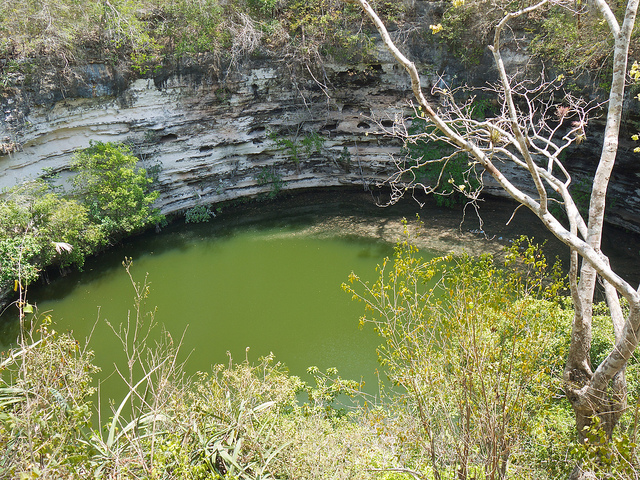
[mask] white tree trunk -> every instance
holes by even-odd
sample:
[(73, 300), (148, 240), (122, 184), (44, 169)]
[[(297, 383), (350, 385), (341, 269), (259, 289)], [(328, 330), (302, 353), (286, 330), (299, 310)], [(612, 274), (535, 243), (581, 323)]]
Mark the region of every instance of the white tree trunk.
[[(600, 160), (594, 177), (588, 218), (586, 222), (580, 216), (568, 189), (570, 178), (551, 149), (555, 146), (552, 138), (529, 137), (512, 95), (511, 85), (503, 63), (500, 51), (500, 34), (510, 20), (544, 6), (550, 0), (543, 0), (532, 6), (506, 15), (496, 27), (494, 43), (490, 48), (500, 75), (501, 87), (509, 130), (493, 125), (486, 125), (471, 119), (458, 117), (459, 123), (449, 122), (433, 109), (423, 94), (416, 66), (397, 49), (382, 22), (366, 0), (344, 0), (359, 5), (375, 24), (386, 46), (411, 77), (413, 93), (424, 113), (451, 144), (468, 153), (494, 178), (509, 195), (536, 214), (547, 228), (571, 249), (570, 282), (575, 311), (570, 347), (564, 377), (568, 397), (574, 408), (578, 430), (589, 424), (594, 415), (601, 417), (603, 426), (610, 436), (626, 400), (624, 367), (637, 346), (640, 333), (640, 294), (612, 270), (607, 259), (600, 251), (607, 189), (617, 152), (630, 38), (635, 21), (639, 0), (628, 0), (622, 25), (620, 25), (605, 0), (594, 0), (595, 5), (608, 24), (615, 41), (613, 72), (604, 139)], [(611, 310), (616, 345), (594, 372), (590, 363), (592, 311), (594, 293), (598, 274), (604, 282), (607, 301)], [(537, 198), (533, 198), (514, 185), (492, 161), (494, 151), (482, 147), (483, 129), (499, 129), (500, 133), (511, 145), (511, 150), (501, 149), (502, 153), (518, 167), (527, 171), (537, 192)], [(552, 189), (562, 196), (570, 225), (568, 229), (551, 214), (547, 207), (547, 189)], [(547, 154), (549, 161), (548, 169), (536, 164), (531, 151), (532, 139), (546, 141), (546, 148), (536, 148), (536, 154)], [(629, 302), (630, 312), (627, 318), (623, 319), (618, 295), (623, 296)], [(461, 133), (455, 128), (461, 123), (475, 127), (476, 136), (468, 136), (469, 128)], [(569, 180), (562, 180), (551, 173), (554, 166), (562, 170)], [(579, 260), (582, 266), (578, 283)]]

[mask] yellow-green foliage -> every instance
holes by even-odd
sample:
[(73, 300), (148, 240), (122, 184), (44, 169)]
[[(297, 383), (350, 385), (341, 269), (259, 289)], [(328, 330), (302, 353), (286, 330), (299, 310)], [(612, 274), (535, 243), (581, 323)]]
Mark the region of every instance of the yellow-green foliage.
[(159, 222), (162, 218), (158, 211), (151, 206), (158, 196), (158, 192), (150, 189), (152, 179), (147, 176), (146, 170), (137, 167), (138, 160), (127, 145), (92, 141), (89, 147), (76, 153), (72, 161), (72, 167), (76, 173), (73, 182), (75, 194), (88, 206), (90, 219), (101, 227), (106, 235), (114, 235), (129, 234), (141, 229), (150, 224)]
[[(90, 379), (95, 370), (90, 352), (83, 351), (72, 337), (58, 335), (42, 327), (40, 339), (8, 352), (8, 358), (0, 363), (4, 380), (0, 385), (0, 478), (126, 478), (213, 479), (223, 476), (240, 479), (292, 478), (299, 479), (374, 479), (376, 474), (369, 469), (373, 463), (391, 460), (373, 429), (349, 416), (328, 414), (326, 406), (302, 408), (296, 396), (305, 385), (269, 357), (254, 365), (246, 363), (219, 366), (188, 381), (181, 375), (169, 374), (175, 353), (169, 350), (154, 351), (155, 367), (145, 366), (146, 375), (132, 387), (134, 413), (130, 418), (118, 408), (111, 419), (103, 419), (105, 424), (91, 429)], [(146, 394), (137, 397), (138, 389)]]
[(489, 255), (476, 259), (448, 256), (427, 262), (418, 256), (418, 251), (408, 238), (399, 244), (393, 260), (386, 260), (379, 268), (379, 278), (374, 284), (362, 283), (354, 273), (343, 287), (366, 305), (362, 324), (372, 323), (385, 342), (379, 349), (380, 361), (394, 386), (401, 387), (392, 397), (416, 417), (412, 422), (405, 413), (403, 423), (414, 424), (413, 428), (404, 428), (407, 442), (423, 452), (418, 464), (424, 463), (444, 478), (484, 472), (485, 478), (502, 478), (510, 467), (512, 474), (523, 475), (518, 469), (526, 466), (509, 464), (509, 456), (525, 457), (533, 426), (544, 419), (536, 414), (542, 405), (549, 404), (558, 391), (564, 359), (562, 354), (549, 355), (566, 327), (567, 318), (559, 304), (552, 302), (562, 284), (553, 274), (541, 252), (531, 243), (519, 243), (507, 255), (508, 265), (500, 267)]
[[(364, 323), (373, 323), (383, 338), (379, 360), (390, 383), (380, 404), (363, 397), (358, 407), (346, 408), (345, 395), (354, 395), (358, 384), (340, 378), (334, 368), (324, 373), (310, 367), (316, 385), (305, 384), (270, 356), (253, 365), (246, 361), (217, 367), (188, 379), (177, 361), (177, 350), (169, 334), (153, 348), (144, 341), (154, 319), (142, 310), (149, 285), (133, 283), (137, 297), (125, 329), (117, 329), (129, 359), (129, 371), (120, 371), (130, 390), (123, 399), (114, 399), (112, 416), (91, 428), (93, 356), (68, 335), (55, 335), (46, 316), (36, 335), (23, 334), (19, 347), (9, 350), (0, 361), (0, 478), (133, 478), (194, 479), (237, 478), (399, 480), (409, 478), (547, 479), (566, 478), (578, 459), (595, 464), (602, 473), (624, 474), (636, 470), (637, 362), (628, 365), (632, 408), (622, 419), (620, 435), (603, 445), (596, 424), (584, 445), (572, 444), (573, 421), (568, 402), (562, 400), (560, 382), (573, 314), (569, 302), (557, 296), (562, 284), (535, 244), (522, 240), (506, 253), (506, 265), (489, 258), (447, 257), (425, 262), (408, 237), (397, 245), (395, 257), (379, 266), (379, 278), (372, 284), (362, 283), (354, 273), (344, 287), (367, 307)], [(596, 355), (611, 349), (611, 334), (598, 326), (609, 313), (597, 306), (594, 339)]]
[[(1, 262), (0, 283), (4, 288), (18, 279), (25, 285), (37, 278), (39, 270), (50, 265), (75, 265), (81, 267), (86, 256), (101, 247), (105, 238), (100, 228), (89, 220), (87, 206), (52, 191), (44, 181), (33, 181), (9, 190), (0, 201), (0, 249), (3, 253)], [(69, 248), (64, 248), (60, 246), (68, 244)]]
[(531, 52), (540, 56), (553, 59), (554, 66), (566, 75), (576, 74), (585, 69), (599, 71), (608, 65), (612, 51), (613, 41), (608, 29), (608, 25), (599, 17), (590, 13), (588, 8), (583, 8), (582, 13), (577, 15), (560, 7), (551, 9), (541, 22), (539, 31), (530, 45)]
[(0, 478), (80, 478), (83, 470), (82, 461), (89, 453), (87, 445), (82, 442), (83, 434), (90, 427), (91, 407), (90, 398), (94, 391), (90, 381), (97, 369), (92, 363), (92, 353), (83, 349), (70, 335), (60, 335), (49, 329), (52, 320), (47, 316), (41, 325), (36, 339), (30, 338), (20, 347), (11, 350), (0, 359)]
[[(151, 206), (159, 194), (150, 188), (151, 181), (144, 170), (136, 167), (138, 160), (125, 145), (97, 142), (74, 156), (73, 167), (77, 174), (73, 179), (76, 194), (73, 198), (60, 192), (56, 186), (43, 180), (27, 182), (5, 192), (0, 200), (0, 289), (6, 290), (17, 282), (24, 286), (36, 279), (42, 269), (54, 265), (63, 267), (71, 265), (82, 267), (87, 256), (100, 250), (109, 242), (163, 220), (158, 211)], [(53, 179), (50, 173), (44, 176), (49, 180)]]
[[(362, 17), (359, 10), (338, 0), (314, 0), (303, 2), (296, 0), (109, 0), (89, 0), (80, 5), (77, 0), (55, 0), (43, 3), (33, 0), (4, 0), (0, 5), (0, 57), (9, 61), (0, 72), (0, 88), (15, 83), (17, 73), (28, 74), (29, 64), (44, 56), (59, 59), (62, 66), (98, 55), (101, 60), (111, 62), (124, 58), (139, 75), (156, 74), (167, 57), (206, 53), (235, 62), (239, 55), (246, 55), (262, 48), (283, 48), (293, 57), (310, 59), (318, 55), (336, 55), (352, 57), (366, 38), (362, 31)], [(382, 11), (386, 19), (400, 19), (403, 8), (401, 2), (379, 0), (372, 3)]]

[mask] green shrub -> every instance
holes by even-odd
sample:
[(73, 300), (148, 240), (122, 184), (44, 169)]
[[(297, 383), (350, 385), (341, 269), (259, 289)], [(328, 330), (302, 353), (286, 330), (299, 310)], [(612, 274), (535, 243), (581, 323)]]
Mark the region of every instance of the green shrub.
[[(449, 256), (428, 261), (421, 259), (405, 230), (405, 239), (397, 245), (394, 258), (385, 260), (378, 268), (379, 278), (374, 284), (365, 283), (352, 273), (343, 288), (366, 306), (361, 324), (371, 323), (385, 342), (379, 349), (379, 359), (394, 388), (391, 397), (412, 429), (405, 428), (406, 444), (412, 446), (416, 457), (413, 461), (443, 478), (476, 476), (482, 472), (487, 479), (504, 478), (508, 469), (517, 476), (536, 465), (526, 460), (527, 445), (532, 441), (528, 430), (539, 420), (539, 407), (551, 402), (559, 387), (564, 357), (546, 355), (555, 345), (559, 332), (564, 332), (567, 319), (559, 305), (553, 301), (562, 285), (535, 244), (519, 242), (508, 252), (506, 268), (499, 266), (489, 255), (476, 259)], [(513, 455), (523, 462), (515, 466), (509, 460)]]
[(18, 284), (20, 283), (25, 286), (37, 279), (39, 274), (40, 269), (35, 259), (38, 252), (38, 245), (36, 239), (31, 235), (26, 235), (22, 237), (3, 238), (0, 242), (0, 284), (5, 288), (11, 287), (15, 282), (14, 291), (18, 289)]
[[(48, 58), (60, 59), (59, 64), (64, 73), (62, 80), (71, 80), (71, 70), (67, 67), (75, 62), (83, 63), (95, 51), (102, 52), (100, 60), (115, 63), (124, 60), (139, 76), (155, 75), (166, 64), (177, 58), (209, 53), (218, 67), (236, 66), (242, 57), (263, 49), (278, 49), (289, 57), (315, 63), (327, 56), (353, 61), (362, 57), (362, 46), (370, 45), (369, 37), (361, 30), (362, 16), (358, 9), (339, 0), (314, 0), (307, 2), (296, 0), (177, 0), (115, 0), (108, 2), (89, 0), (79, 10), (75, 0), (57, 0), (44, 5), (34, 0), (8, 0), (0, 3), (0, 57), (15, 60), (16, 72), (6, 68), (0, 72), (0, 88), (12, 88), (31, 81), (30, 72), (45, 66)], [(401, 19), (403, 3), (384, 0), (372, 2), (388, 21)]]
[(215, 213), (211, 211), (208, 206), (201, 205), (197, 205), (187, 210), (185, 214), (185, 223), (204, 223), (209, 221), (211, 217), (215, 217)]
[(72, 168), (77, 173), (72, 180), (76, 196), (88, 206), (90, 219), (102, 227), (106, 235), (116, 237), (137, 231), (151, 224), (158, 223), (164, 219), (157, 209), (153, 209), (152, 205), (158, 196), (158, 191), (148, 191), (152, 181), (147, 175), (145, 170), (136, 166), (138, 160), (132, 153), (129, 147), (122, 144), (92, 142), (88, 148), (76, 153), (72, 161)]
[(178, 2), (170, 2), (162, 4), (167, 21), (158, 22), (153, 32), (160, 42), (166, 43), (166, 38), (175, 43), (172, 53), (168, 48), (169, 52), (178, 56), (208, 52), (215, 52), (228, 45), (229, 36), (227, 30), (227, 22), (232, 15), (229, 11), (225, 11), (225, 4), (215, 0), (196, 1), (192, 0), (185, 0)]
[(6, 353), (0, 364), (0, 475), (4, 478), (81, 478), (86, 470), (90, 450), (82, 439), (90, 427), (91, 409), (91, 399), (94, 389), (91, 385), (91, 377), (97, 370), (93, 363), (92, 352), (80, 348), (78, 343), (68, 334), (59, 335), (48, 329), (52, 320), (47, 316), (41, 324), (35, 337), (26, 333), (25, 342)]
[(487, 15), (486, 8), (484, 5), (479, 9), (475, 1), (460, 7), (452, 6), (445, 11), (442, 18), (442, 26), (441, 35), (445, 40), (453, 55), (467, 66), (471, 66), (478, 65), (486, 48), (486, 31), (479, 24), (479, 20)]
[(315, 132), (308, 133), (301, 136), (281, 136), (272, 131), (268, 136), (284, 154), (290, 158), (298, 168), (300, 163), (304, 158), (308, 158), (315, 154), (320, 154), (324, 146), (325, 138)]
[(553, 64), (562, 74), (570, 76), (579, 73), (585, 69), (598, 72), (610, 67), (610, 56), (613, 46), (613, 41), (608, 32), (608, 27), (587, 11), (580, 14), (576, 14), (560, 7), (550, 9), (545, 17), (540, 22), (540, 27), (529, 47), (530, 51), (539, 57), (552, 59)]
[[(8, 191), (0, 201), (0, 244), (4, 253), (2, 261), (3, 265), (0, 280), (5, 285), (10, 284), (19, 277), (25, 286), (37, 277), (37, 272), (51, 265), (67, 266), (72, 264), (82, 268), (86, 256), (94, 252), (103, 245), (104, 237), (99, 227), (90, 222), (86, 207), (74, 200), (64, 198), (61, 194), (50, 192), (50, 186), (43, 181), (34, 181), (14, 188)], [(22, 270), (19, 271), (19, 260)]]
[(284, 187), (285, 183), (282, 178), (282, 175), (275, 171), (273, 167), (269, 167), (265, 166), (259, 174), (257, 179), (258, 185), (270, 185), (270, 190), (266, 194), (267, 198), (272, 199), (276, 197), (283, 187)]
[(82, 267), (86, 257), (103, 248), (109, 238), (116, 239), (163, 220), (157, 209), (151, 207), (159, 193), (149, 191), (150, 180), (144, 170), (136, 167), (137, 160), (126, 146), (107, 143), (92, 143), (90, 147), (74, 156), (73, 167), (77, 174), (73, 180), (76, 199), (68, 198), (52, 190), (56, 187), (44, 180), (29, 182), (7, 191), (0, 200), (0, 249), (2, 253), (0, 277), (0, 288), (5, 290), (18, 280), (23, 287), (36, 279), (40, 271), (52, 265)]

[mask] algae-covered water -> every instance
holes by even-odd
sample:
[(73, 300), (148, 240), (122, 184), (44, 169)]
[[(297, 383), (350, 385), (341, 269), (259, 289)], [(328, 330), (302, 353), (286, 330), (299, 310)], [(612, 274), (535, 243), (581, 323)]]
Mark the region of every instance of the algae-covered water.
[[(56, 331), (73, 331), (75, 338), (95, 351), (95, 363), (101, 367), (102, 397), (122, 398), (124, 382), (114, 372), (114, 364), (124, 370), (126, 361), (121, 342), (113, 331), (133, 324), (135, 290), (122, 262), (126, 257), (132, 260), (130, 271), (134, 282), (150, 285), (142, 312), (152, 312), (157, 326), (150, 338), (154, 341), (160, 338), (165, 328), (175, 345), (181, 343), (179, 359), (186, 360), (185, 372), (209, 371), (214, 364), (248, 360), (252, 362), (271, 353), (294, 374), (308, 379), (305, 373), (310, 365), (324, 370), (336, 366), (343, 378), (365, 381), (365, 389), (373, 393), (377, 390), (377, 364), (376, 347), (381, 341), (371, 328), (359, 329), (359, 317), (364, 313), (363, 304), (353, 301), (340, 287), (352, 270), (365, 278), (375, 279), (375, 265), (392, 253), (392, 244), (321, 227), (308, 217), (225, 228), (224, 222), (191, 226), (179, 223), (158, 234), (149, 234), (132, 240), (87, 263), (84, 272), (74, 272), (47, 285), (32, 287), (29, 292), (29, 301), (36, 304), (39, 315), (51, 315)], [(5, 326), (3, 343), (9, 343), (17, 335), (16, 324)], [(143, 332), (150, 317), (146, 316)]]
[[(365, 391), (377, 392), (377, 365), (376, 347), (381, 341), (369, 325), (360, 331), (358, 324), (364, 308), (339, 288), (352, 270), (364, 279), (375, 280), (375, 266), (392, 253), (393, 243), (402, 231), (401, 217), (413, 218), (419, 209), (413, 203), (382, 209), (366, 194), (341, 191), (328, 191), (321, 193), (307, 193), (268, 204), (256, 203), (229, 208), (206, 224), (188, 225), (179, 220), (160, 233), (150, 232), (127, 241), (88, 261), (83, 272), (72, 272), (45, 285), (40, 283), (29, 288), (28, 301), (37, 304), (39, 315), (50, 314), (58, 331), (71, 331), (82, 345), (89, 336), (88, 346), (95, 351), (95, 363), (101, 367), (102, 397), (122, 398), (124, 383), (114, 373), (114, 363), (124, 367), (125, 359), (120, 341), (109, 325), (117, 330), (127, 323), (128, 313), (133, 311), (134, 289), (122, 263), (125, 258), (132, 258), (131, 273), (135, 282), (149, 281), (149, 293), (143, 311), (155, 311), (156, 328), (151, 340), (159, 339), (162, 327), (169, 333), (174, 345), (181, 343), (179, 359), (186, 360), (185, 372), (209, 371), (213, 364), (256, 360), (271, 353), (294, 374), (304, 377), (308, 366), (337, 367), (343, 378), (365, 381)], [(520, 212), (509, 223), (514, 207), (503, 200), (482, 204), (485, 233), (478, 234), (478, 220), (470, 214), (463, 218), (460, 212), (432, 207), (421, 211), (420, 243), (423, 256), (431, 256), (433, 251), (466, 250), (472, 253), (497, 252), (520, 234), (532, 235), (541, 241), (550, 236), (528, 212)], [(615, 254), (611, 258), (626, 278), (637, 274), (637, 247), (633, 236), (620, 241), (621, 231), (604, 246)], [(18, 330), (9, 308), (0, 319), (0, 347), (5, 347), (17, 338)], [(566, 253), (566, 248), (551, 238), (547, 246), (549, 256)]]

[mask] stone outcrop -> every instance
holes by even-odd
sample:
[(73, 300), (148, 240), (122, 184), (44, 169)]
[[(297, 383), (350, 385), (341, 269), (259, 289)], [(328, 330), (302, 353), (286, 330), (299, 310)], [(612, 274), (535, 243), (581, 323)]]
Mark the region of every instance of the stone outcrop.
[[(68, 177), (68, 166), (74, 151), (88, 146), (90, 141), (130, 142), (143, 165), (151, 172), (160, 191), (159, 206), (165, 214), (184, 212), (187, 208), (269, 193), (276, 189), (296, 189), (357, 184), (366, 188), (386, 179), (395, 168), (393, 156), (401, 153), (401, 143), (384, 131), (393, 129), (393, 117), (404, 109), (411, 96), (409, 80), (386, 51), (378, 47), (376, 63), (359, 66), (328, 64), (315, 74), (309, 70), (292, 77), (292, 68), (273, 56), (247, 59), (242, 65), (225, 72), (212, 68), (205, 58), (176, 65), (151, 78), (138, 78), (104, 62), (72, 67), (63, 82), (54, 69), (22, 89), (0, 97), (0, 187), (7, 188), (25, 180), (59, 172), (61, 185)], [(630, 145), (623, 144), (620, 163), (614, 172), (610, 222), (640, 232), (640, 190), (636, 187), (640, 171)], [(432, 43), (417, 53), (427, 87), (441, 80), (437, 73), (446, 70), (445, 80), (479, 84), (491, 78), (492, 70), (488, 55), (477, 69), (468, 71), (450, 61), (443, 46)], [(568, 155), (566, 162), (579, 181), (596, 168), (598, 147), (598, 127), (594, 124), (588, 134), (594, 143), (587, 142)], [(505, 56), (512, 71), (525, 65), (531, 59), (507, 50)], [(505, 194), (489, 181), (486, 192), (497, 195)]]
[(331, 81), (337, 85), (328, 97), (320, 84), (308, 77), (303, 83), (286, 75), (287, 70), (272, 59), (248, 63), (222, 81), (204, 65), (176, 72), (161, 79), (136, 79), (126, 82), (111, 68), (104, 65), (91, 65), (74, 72), (83, 82), (63, 99), (55, 92), (23, 92), (22, 97), (5, 99), (1, 138), (18, 146), (16, 151), (0, 156), (0, 185), (4, 188), (44, 174), (59, 173), (63, 182), (73, 152), (88, 146), (90, 141), (113, 141), (130, 143), (146, 168), (157, 178), (157, 187), (161, 192), (159, 203), (164, 214), (178, 212), (199, 204), (208, 204), (270, 192), (279, 181), (285, 189), (358, 184), (366, 185), (386, 178), (394, 166), (390, 154), (399, 153), (400, 144), (382, 132), (372, 118), (380, 119), (386, 125), (391, 125), (389, 105), (402, 105), (408, 80), (398, 75), (391, 62), (360, 68), (332, 65), (325, 66)]

